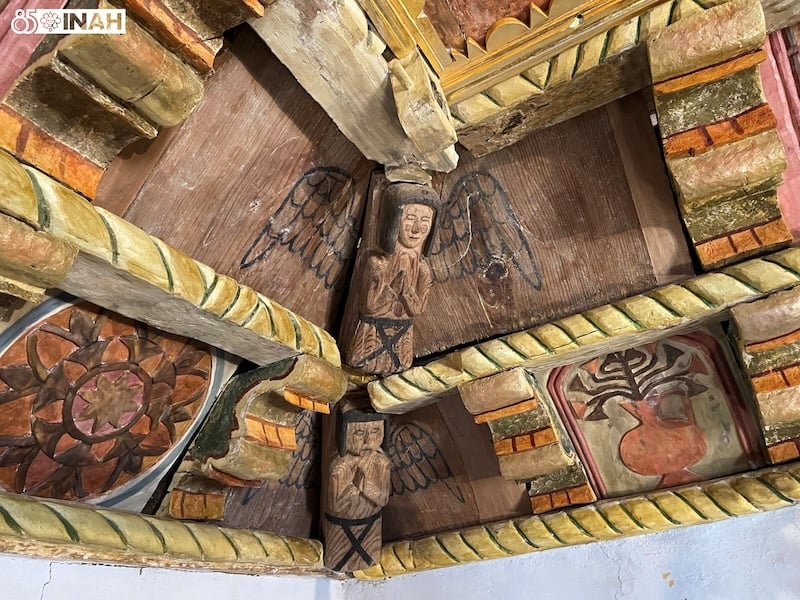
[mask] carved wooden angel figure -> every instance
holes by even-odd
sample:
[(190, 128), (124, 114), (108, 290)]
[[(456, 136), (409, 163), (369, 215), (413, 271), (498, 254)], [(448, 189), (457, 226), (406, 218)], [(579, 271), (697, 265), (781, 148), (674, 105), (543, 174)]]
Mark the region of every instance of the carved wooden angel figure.
[(322, 524), (325, 549), (324, 558), (325, 565), (335, 571), (351, 572), (371, 566), (379, 561), (382, 541), (382, 529), (381, 510), (388, 502), (391, 490), (391, 463), (383, 448), (386, 432), (387, 416), (344, 406), (337, 411), (336, 430), (338, 456), (331, 461), (324, 497), (324, 513)]
[(429, 186), (410, 183), (391, 183), (380, 200), (384, 216), (381, 220), (382, 237), (379, 249), (367, 254), (357, 275), (358, 322), (345, 350), (348, 364), (363, 372), (385, 376), (410, 368), (413, 358), (413, 318), (424, 311), (432, 281), (431, 271), (423, 258), (429, 254), (439, 199)]

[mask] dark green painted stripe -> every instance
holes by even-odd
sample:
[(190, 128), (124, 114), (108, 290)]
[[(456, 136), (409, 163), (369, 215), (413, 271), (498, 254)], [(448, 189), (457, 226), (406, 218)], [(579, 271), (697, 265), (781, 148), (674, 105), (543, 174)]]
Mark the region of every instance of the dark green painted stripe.
[(665, 512), (661, 506), (652, 498), (648, 497), (647, 499), (666, 520), (675, 525), (681, 525), (682, 523), (673, 519), (669, 514)]
[(440, 384), (446, 388), (450, 387), (445, 381), (440, 378), (431, 370), (426, 366), (422, 366), (421, 369), (427, 373), (431, 377)]
[(242, 286), (237, 284), (236, 292), (233, 300), (223, 312), (220, 318), (225, 318), (232, 310), (238, 301), (241, 292)]
[(679, 499), (703, 520), (708, 520), (708, 517), (704, 514), (692, 504), (685, 499), (679, 492), (672, 492), (675, 497)]
[(515, 348), (504, 338), (498, 338), (498, 342), (505, 346), (517, 355), (520, 359), (527, 360), (528, 357), (524, 354), (520, 352)]
[(6, 522), (9, 527), (15, 531), (18, 535), (23, 536), (27, 536), (27, 534), (18, 523), (4, 507), (0, 506), (0, 514)]
[(434, 536), (433, 539), (439, 547), (455, 564), (459, 564), (462, 562), (453, 555), (450, 552), (442, 543), (439, 539), (438, 536)]
[(283, 536), (278, 535), (278, 536), (282, 542), (283, 542), (287, 549), (291, 558), (292, 563), (295, 564), (297, 563), (296, 559), (290, 544), (287, 541)]
[(203, 560), (206, 560), (205, 553), (202, 545), (197, 538), (192, 530), (184, 524), (177, 520), (174, 521), (180, 524), (189, 534), (197, 546)]
[(713, 309), (718, 308), (706, 299), (701, 295), (699, 293), (695, 292), (688, 288), (684, 285), (681, 286), (685, 290), (692, 295), (709, 309)]
[(200, 304), (201, 308), (205, 305), (216, 286), (219, 280), (219, 276), (216, 272), (212, 281), (210, 285), (206, 289), (203, 296)]
[(640, 329), (647, 329), (642, 323), (635, 319), (621, 307), (615, 304), (611, 305), (620, 312), (633, 324)]
[(156, 248), (162, 261), (164, 267), (167, 275), (168, 285), (168, 289), (170, 293), (174, 292), (174, 282), (173, 275), (170, 268), (166, 258), (159, 244), (152, 240), (151, 241)]
[(167, 553), (167, 548), (166, 541), (163, 535), (157, 527), (152, 523), (146, 519), (143, 519), (147, 524), (160, 542), (162, 546), (162, 553)]
[[(549, 324), (561, 332), (571, 341), (569, 342), (575, 345), (578, 345), (577, 340), (574, 336), (563, 327), (554, 322)], [(564, 347), (569, 344), (563, 344), (565, 345), (559, 346), (559, 348)], [(577, 315), (580, 316), (582, 315)]]
[(119, 537), (123, 544), (130, 546), (129, 542), (123, 532), (116, 523), (111, 520), (103, 515), (99, 510), (97, 513), (100, 517), (104, 519), (109, 526)]
[(245, 326), (249, 324), (254, 318), (258, 310), (261, 306), (260, 302), (256, 302), (255, 306), (251, 312), (242, 323), (241, 326)]
[(37, 201), (38, 218), (38, 228), (45, 231), (49, 230), (51, 223), (51, 216), (49, 207), (44, 197), (43, 191), (35, 176), (30, 173), (28, 169), (25, 169), (30, 181), (31, 181)]
[(476, 351), (498, 370), (501, 371), (505, 370), (505, 367), (504, 367), (498, 363), (487, 354), (482, 348), (480, 344), (473, 347)]
[(220, 528), (218, 530), (226, 539), (233, 549), (237, 559), (241, 559), (241, 555), (240, 551), (238, 547), (225, 531), (224, 529)]
[(623, 503), (618, 504), (620, 509), (625, 515), (629, 517), (634, 524), (641, 529), (649, 529), (642, 524), (627, 508)]
[(584, 54), (585, 50), (586, 42), (578, 45), (578, 48), (576, 54), (576, 59), (571, 74), (570, 79), (574, 78), (576, 74)]
[[(404, 568), (408, 570), (413, 569), (413, 563), (410, 567), (403, 562), (400, 558), (397, 552), (397, 545), (392, 545), (391, 548), (392, 548), (392, 552), (397, 560)], [(385, 571), (383, 571), (383, 566), (379, 565), (384, 573), (385, 575)]]
[(599, 64), (604, 64), (608, 56), (608, 49), (610, 42), (610, 32), (606, 32), (604, 41), (601, 50), (599, 57)]
[(277, 330), (271, 311), (266, 303), (259, 297), (259, 302), (263, 307), (269, 319), (270, 323), (271, 336), (276, 338), (277, 334)]
[(737, 516), (727, 510), (708, 493), (704, 492), (707, 499), (717, 508), (724, 514), (729, 517)]
[(763, 479), (757, 479), (761, 483), (777, 496), (786, 502), (794, 505), (797, 501), (784, 495), (781, 491), (771, 484)]
[[(397, 374), (398, 378), (408, 385), (426, 394), (430, 394), (430, 391), (423, 388), (417, 384), (407, 378), (404, 373)], [(387, 389), (390, 394), (394, 395), (394, 394)], [(378, 380), (381, 382), (382, 384), (382, 380)]]
[(732, 199), (724, 202), (705, 205), (684, 215), (684, 221), (688, 230), (696, 244), (741, 231), (759, 225), (771, 222), (782, 216), (777, 201), (777, 193), (771, 190), (765, 193), (750, 195)]
[(560, 544), (565, 545), (569, 545), (565, 541), (560, 538), (556, 533), (548, 524), (544, 518), (541, 518), (540, 521), (545, 528)]
[(251, 534), (256, 540), (264, 552), (266, 557), (269, 558), (271, 556), (267, 549), (264, 545), (261, 539), (257, 536), (251, 533)]
[(800, 272), (794, 269), (789, 266), (779, 262), (772, 257), (767, 257), (760, 259), (766, 262), (773, 264), (787, 271), (800, 280)]
[(108, 221), (105, 216), (98, 212), (97, 214), (101, 219), (109, 235), (111, 245), (112, 249), (112, 264), (117, 265), (118, 263), (119, 254), (118, 241), (115, 233), (113, 229)]
[(599, 508), (595, 508), (596, 514), (601, 517), (601, 518), (607, 525), (614, 532), (619, 535), (623, 535), (623, 532), (616, 527), (608, 518), (603, 511)]
[(493, 533), (488, 527), (484, 527), (483, 529), (494, 544), (502, 551), (508, 555), (514, 554), (513, 552), (503, 546), (496, 537)]
[(312, 324), (311, 323), (310, 328), (317, 342), (318, 351), (317, 356), (321, 358), (324, 356), (323, 342), (319, 333), (317, 327)]
[(676, 312), (671, 308), (659, 299), (650, 295), (646, 296), (661, 307), (667, 312), (671, 315), (677, 318), (682, 318), (680, 317), (684, 316)]
[(298, 322), (294, 315), (289, 311), (286, 312), (292, 324), (295, 334), (294, 347), (298, 349), (302, 346), (303, 339), (300, 327)]
[(763, 510), (762, 508), (752, 502), (746, 497), (731, 486), (731, 488), (729, 488), (740, 496), (751, 506), (755, 509), (759, 511), (759, 512)]
[(530, 546), (535, 549), (541, 548), (531, 540), (518, 525), (517, 522), (512, 520), (511, 523), (515, 530), (520, 535), (524, 542)]
[(503, 105), (493, 98), (485, 91), (480, 94), (490, 100), (493, 104), (500, 108), (505, 108), (504, 105)]
[(457, 532), (458, 537), (460, 538), (462, 542), (475, 556), (479, 558), (483, 558), (483, 556), (477, 552), (477, 551), (466, 539), (462, 532)]
[(78, 532), (72, 524), (68, 521), (58, 512), (46, 503), (42, 502), (40, 504), (52, 513), (61, 523), (65, 529), (68, 535), (73, 542), (80, 543), (81, 541)]
[(583, 534), (590, 539), (598, 539), (588, 531), (570, 514), (571, 513), (567, 511), (563, 513), (570, 522)]

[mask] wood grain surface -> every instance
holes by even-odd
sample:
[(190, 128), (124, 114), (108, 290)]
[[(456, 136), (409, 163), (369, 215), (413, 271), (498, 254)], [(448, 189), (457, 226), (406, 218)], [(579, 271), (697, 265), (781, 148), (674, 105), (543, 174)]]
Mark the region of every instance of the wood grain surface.
[(204, 101), (183, 125), (163, 152), (125, 215), (127, 219), (217, 270), (233, 277), (329, 330), (335, 322), (341, 288), (349, 277), (349, 261), (336, 262), (353, 250), (371, 165), (362, 156), (250, 29), (243, 28), (230, 44), (229, 55), (208, 83)]
[(388, 454), (392, 462), (392, 495), (383, 512), (383, 528), (384, 542), (415, 537), (458, 527), (479, 524), (532, 513), (525, 486), (503, 479), (500, 474), (488, 427), (476, 424), (455, 393), (437, 404), (406, 415), (391, 417)]
[[(649, 289), (663, 281), (692, 274), (685, 242), (653, 130), (649, 125), (644, 97), (637, 96), (618, 107), (599, 109), (532, 135), (513, 146), (481, 158), (473, 158), (463, 151), (459, 167), (451, 174), (434, 177), (433, 184), (445, 204), (444, 215), (464, 199), (458, 195), (469, 195), (469, 209), (452, 216), (452, 220), (468, 221), (471, 228), (470, 250), (460, 256), (446, 256), (448, 276), (437, 277), (436, 265), (427, 310), (415, 320), (415, 354), (419, 357), (555, 319)], [(636, 134), (619, 132), (626, 119), (637, 128)], [(497, 248), (523, 248), (516, 253), (500, 252)], [(653, 236), (653, 227), (659, 229), (660, 244)]]

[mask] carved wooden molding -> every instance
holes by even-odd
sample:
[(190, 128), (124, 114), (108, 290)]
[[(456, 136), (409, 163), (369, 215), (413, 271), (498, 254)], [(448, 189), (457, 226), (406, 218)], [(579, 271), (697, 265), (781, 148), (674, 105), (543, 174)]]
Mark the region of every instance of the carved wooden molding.
[[(44, 236), (46, 242), (59, 246), (65, 244), (78, 253), (66, 267), (57, 269), (59, 281), (42, 281), (41, 285), (52, 285), (114, 311), (168, 331), (203, 341), (260, 364), (266, 364), (302, 353), (318, 357), (338, 367), (340, 360), (337, 346), (331, 335), (262, 295), (196, 261), (113, 214), (93, 206), (77, 194), (35, 169), (25, 168), (8, 154), (0, 152), (0, 211), (15, 220), (15, 228), (29, 227), (28, 239)], [(18, 276), (37, 277), (35, 265), (17, 271)], [(9, 248), (9, 261), (13, 259), (14, 248)]]
[(642, 14), (665, 2), (665, 0), (608, 0), (585, 2), (573, 0), (553, 0), (548, 16), (533, 6), (531, 13), (531, 25), (527, 26), (517, 19), (505, 18), (495, 24), (487, 35), (486, 47), (482, 48), (472, 40), (468, 40), (468, 55), (457, 58), (453, 65), (441, 73), (443, 86), (449, 102), (454, 103), (464, 100), (559, 54)]
[(618, 501), (602, 501), (590, 506), (568, 509), (541, 517), (535, 516), (439, 534), (417, 540), (397, 542), (383, 546), (380, 565), (354, 573), (358, 579), (374, 579), (479, 561), (520, 555), (543, 550), (614, 539), (716, 521), (783, 508), (800, 502), (800, 464), (794, 463), (788, 466), (765, 469), (748, 474), (662, 492), (655, 492)]
[(576, 361), (582, 358), (647, 342), (670, 333), (676, 333), (702, 322), (723, 317), (731, 306), (765, 297), (773, 292), (800, 284), (800, 249), (792, 248), (693, 278), (678, 284), (663, 287), (544, 325), (481, 343), (449, 354), (440, 359), (368, 384), (372, 405), (381, 412), (401, 414), (435, 402), (439, 396), (463, 383), (475, 380), (519, 366), (543, 368)]
[(145, 515), (97, 508), (88, 505), (36, 499), (10, 494), (0, 494), (0, 552), (50, 558), (116, 563), (125, 565), (201, 569), (248, 573), (283, 572), (304, 572), (321, 569), (322, 563), (322, 546), (318, 541), (250, 530), (230, 529), (195, 523), (187, 523)]
[[(448, 97), (453, 115), (456, 119), (460, 143), (479, 156), (512, 144), (531, 132), (576, 116), (643, 88), (650, 83), (642, 43), (668, 25), (698, 14), (720, 2), (716, 0), (672, 0), (660, 4), (634, 18), (611, 27), (578, 45), (573, 45), (557, 54), (460, 101)], [(800, 4), (787, 5), (763, 0), (762, 4), (766, 13), (768, 30), (773, 31), (800, 18)]]

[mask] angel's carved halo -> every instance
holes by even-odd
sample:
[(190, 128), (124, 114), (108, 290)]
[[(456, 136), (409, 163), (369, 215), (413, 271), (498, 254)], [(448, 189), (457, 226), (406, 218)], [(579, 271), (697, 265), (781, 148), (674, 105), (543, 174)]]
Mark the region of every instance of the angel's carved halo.
[(381, 446), (385, 452), (388, 448), (389, 434), (388, 428), (389, 422), (389, 415), (376, 412), (366, 405), (360, 402), (349, 402), (345, 400), (337, 412), (336, 417), (336, 439), (338, 455), (343, 458), (347, 453), (347, 426), (352, 423), (357, 423), (383, 421), (384, 425), (384, 434)]
[(438, 215), (441, 208), (441, 202), (439, 197), (430, 186), (422, 184), (399, 182), (389, 184), (383, 196), (381, 208), (383, 225), (381, 229), (382, 237), (379, 241), (380, 247), (386, 254), (393, 254), (399, 235), (403, 206), (418, 204), (431, 207), (433, 211), (433, 222), (429, 233), (422, 250), (422, 255), (426, 257), (430, 255), (434, 240), (437, 236), (438, 224)]

